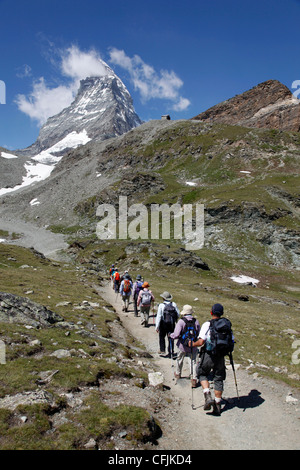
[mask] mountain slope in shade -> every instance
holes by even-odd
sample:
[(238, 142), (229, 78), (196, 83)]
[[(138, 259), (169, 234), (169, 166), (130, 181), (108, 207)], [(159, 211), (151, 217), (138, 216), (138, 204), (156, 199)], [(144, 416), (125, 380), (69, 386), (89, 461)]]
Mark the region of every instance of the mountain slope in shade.
[(191, 119), (234, 125), (239, 125), (247, 127), (267, 128), (298, 132), (300, 129), (300, 102), (285, 85), (276, 80), (268, 80), (245, 92), (218, 104), (199, 114)]

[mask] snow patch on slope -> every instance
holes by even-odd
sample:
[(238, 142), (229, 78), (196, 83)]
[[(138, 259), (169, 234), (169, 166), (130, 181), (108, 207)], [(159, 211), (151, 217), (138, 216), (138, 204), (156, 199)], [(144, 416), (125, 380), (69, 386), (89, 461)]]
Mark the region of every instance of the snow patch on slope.
[[(51, 147), (43, 151), (39, 154), (31, 158), (31, 160), (27, 161), (24, 165), (26, 171), (26, 175), (23, 179), (22, 183), (12, 188), (4, 188), (0, 189), (0, 196), (12, 192), (48, 178), (56, 165), (63, 157), (54, 154), (64, 151), (69, 148), (76, 148), (80, 145), (84, 145), (91, 140), (88, 136), (85, 130), (79, 133), (74, 131), (69, 134), (60, 141)], [(6, 158), (14, 158), (12, 157), (3, 157)]]
[(18, 158), (18, 156), (4, 152), (2, 152), (4, 151), (0, 152), (0, 156), (6, 159), (14, 159)]

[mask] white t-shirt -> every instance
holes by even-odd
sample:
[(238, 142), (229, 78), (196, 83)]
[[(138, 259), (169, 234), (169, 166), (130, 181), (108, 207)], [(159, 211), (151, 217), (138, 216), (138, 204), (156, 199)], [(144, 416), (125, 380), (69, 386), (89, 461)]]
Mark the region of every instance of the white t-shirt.
[(211, 322), (207, 321), (201, 327), (198, 338), (199, 340), (200, 338), (206, 341), (210, 338), (210, 330), (209, 332), (210, 323)]

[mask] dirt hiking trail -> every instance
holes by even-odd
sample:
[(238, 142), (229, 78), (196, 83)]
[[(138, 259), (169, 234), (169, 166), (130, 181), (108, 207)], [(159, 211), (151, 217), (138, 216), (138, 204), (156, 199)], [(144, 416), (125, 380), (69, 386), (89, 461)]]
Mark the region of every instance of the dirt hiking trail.
[[(227, 376), (223, 395), (221, 416), (214, 416), (211, 411), (203, 411), (204, 400), (201, 385), (192, 390), (189, 377), (190, 371), (190, 363), (187, 357), (184, 363), (182, 377), (176, 382), (174, 378), (175, 361), (158, 355), (159, 343), (158, 334), (155, 330), (153, 315), (150, 315), (148, 328), (141, 326), (140, 316), (135, 317), (132, 302), (127, 313), (122, 311), (122, 302), (120, 296), (115, 293), (109, 283), (98, 289), (100, 295), (114, 307), (120, 318), (123, 325), (131, 335), (137, 339), (153, 357), (156, 369), (163, 374), (165, 391), (170, 397), (168, 409), (163, 410), (162, 436), (158, 441), (157, 450), (300, 450), (300, 400), (294, 404), (286, 402), (286, 397), (292, 390), (287, 386), (256, 375), (250, 375), (237, 364), (235, 366), (239, 397), (238, 401), (233, 373), (230, 363), (227, 368)], [(299, 399), (299, 392), (292, 391), (294, 397)]]

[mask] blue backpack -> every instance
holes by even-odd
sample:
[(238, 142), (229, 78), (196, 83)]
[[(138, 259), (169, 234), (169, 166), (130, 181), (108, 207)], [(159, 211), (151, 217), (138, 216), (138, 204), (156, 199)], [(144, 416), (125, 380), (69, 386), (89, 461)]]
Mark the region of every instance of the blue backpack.
[(188, 346), (189, 341), (196, 341), (197, 337), (197, 333), (195, 324), (196, 320), (196, 318), (188, 319), (184, 317), (181, 319), (185, 322), (185, 327), (181, 336), (181, 341), (183, 345)]

